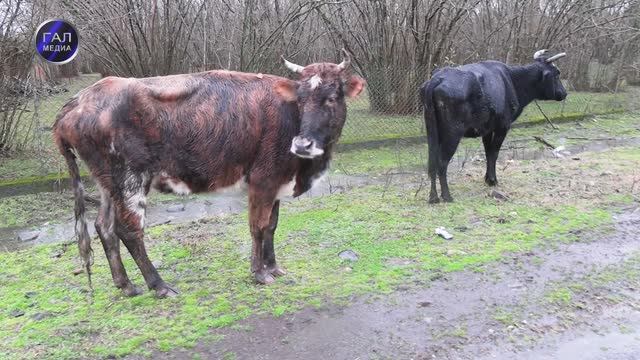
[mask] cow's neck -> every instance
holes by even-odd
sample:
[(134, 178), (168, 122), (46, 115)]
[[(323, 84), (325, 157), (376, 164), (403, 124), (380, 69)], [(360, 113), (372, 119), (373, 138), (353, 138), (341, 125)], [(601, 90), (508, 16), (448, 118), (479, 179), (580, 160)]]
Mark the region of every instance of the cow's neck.
[(533, 101), (536, 97), (536, 83), (539, 82), (539, 68), (533, 64), (520, 66), (509, 66), (512, 80), (518, 101), (519, 108), (517, 114), (521, 112), (523, 108)]
[(325, 153), (321, 156), (313, 159), (305, 159), (300, 161), (300, 165), (296, 175), (296, 184), (294, 190), (294, 196), (298, 196), (311, 189), (315, 181), (322, 177), (324, 173), (328, 170), (331, 158), (332, 150), (330, 145), (325, 149)]

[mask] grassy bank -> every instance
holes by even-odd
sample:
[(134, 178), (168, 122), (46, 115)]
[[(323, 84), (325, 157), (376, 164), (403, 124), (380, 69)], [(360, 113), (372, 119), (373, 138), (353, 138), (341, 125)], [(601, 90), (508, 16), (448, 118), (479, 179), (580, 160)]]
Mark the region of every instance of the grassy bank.
[[(245, 214), (212, 218), (208, 221), (182, 225), (162, 225), (147, 229), (147, 242), (151, 258), (159, 262), (159, 271), (183, 293), (175, 299), (155, 300), (150, 292), (133, 299), (123, 298), (111, 283), (109, 269), (97, 241), (93, 296), (89, 295), (85, 276), (72, 276), (72, 270), (77, 267), (75, 245), (65, 249), (62, 245), (40, 246), (19, 252), (0, 254), (0, 358), (67, 358), (121, 356), (127, 354), (149, 354), (153, 351), (192, 346), (200, 339), (216, 339), (216, 328), (235, 326), (240, 319), (257, 314), (281, 315), (304, 307), (347, 302), (355, 295), (391, 292), (399, 285), (423, 287), (444, 272), (478, 268), (509, 254), (527, 252), (532, 248), (579, 240), (578, 234), (605, 228), (611, 223), (611, 212), (617, 205), (633, 203), (632, 184), (639, 175), (640, 153), (634, 148), (622, 148), (602, 153), (581, 154), (581, 160), (562, 159), (546, 161), (542, 171), (539, 161), (517, 161), (501, 171), (501, 189), (511, 197), (510, 201), (499, 201), (487, 196), (487, 189), (482, 183), (483, 164), (471, 165), (451, 179), (453, 195), (460, 201), (452, 204), (427, 206), (425, 190), (420, 191), (420, 177), (397, 177), (389, 183), (352, 189), (342, 194), (297, 200), (283, 206), (276, 242), (276, 250), (281, 264), (290, 273), (271, 286), (256, 286), (248, 273), (251, 244)], [(134, 283), (144, 284), (128, 254), (124, 260)], [(448, 242), (433, 234), (435, 226), (444, 226), (456, 236)], [(337, 253), (347, 249), (355, 251), (360, 258), (355, 263), (341, 260)], [(372, 155), (375, 159), (392, 157), (387, 149)]]

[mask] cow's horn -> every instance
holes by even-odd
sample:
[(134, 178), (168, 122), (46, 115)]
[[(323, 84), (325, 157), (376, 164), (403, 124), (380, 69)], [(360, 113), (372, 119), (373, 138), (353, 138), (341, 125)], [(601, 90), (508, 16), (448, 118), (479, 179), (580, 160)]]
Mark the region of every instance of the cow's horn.
[(539, 50), (534, 53), (533, 58), (535, 60), (542, 56), (546, 54), (548, 50), (546, 49), (541, 49), (543, 50)]
[(348, 52), (343, 48), (342, 51), (344, 55), (344, 57), (343, 61), (339, 64), (338, 63), (338, 67), (342, 70), (346, 69), (350, 64), (351, 60), (351, 58)]
[(290, 62), (283, 57), (285, 56), (281, 56), (282, 60), (283, 60), (286, 67), (290, 70), (297, 73), (302, 73), (304, 67)]
[(551, 57), (546, 60), (547, 63), (551, 63), (556, 60), (566, 56), (566, 53), (563, 52), (555, 55)]

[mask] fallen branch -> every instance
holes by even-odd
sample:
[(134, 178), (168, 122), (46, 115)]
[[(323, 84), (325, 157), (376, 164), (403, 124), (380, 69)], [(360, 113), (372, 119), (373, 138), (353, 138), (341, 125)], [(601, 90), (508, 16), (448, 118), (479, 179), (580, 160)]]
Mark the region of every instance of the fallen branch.
[(597, 138), (579, 137), (566, 137), (566, 139), (575, 140), (582, 140), (597, 141), (612, 140), (616, 140), (616, 138), (607, 137)]
[(546, 146), (550, 149), (552, 150), (556, 149), (556, 147), (541, 137), (539, 136), (533, 136), (533, 137), (536, 141), (541, 143)]
[(543, 111), (542, 109), (537, 102), (536, 100), (535, 103), (539, 110), (546, 120), (552, 127), (554, 129), (559, 129), (547, 116)]

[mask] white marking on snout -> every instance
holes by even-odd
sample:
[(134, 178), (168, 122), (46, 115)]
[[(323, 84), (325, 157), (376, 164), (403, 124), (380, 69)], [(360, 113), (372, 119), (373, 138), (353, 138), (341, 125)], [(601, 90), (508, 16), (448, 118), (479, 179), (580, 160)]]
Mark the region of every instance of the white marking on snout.
[(310, 156), (311, 158), (319, 156), (324, 154), (324, 150), (320, 148), (316, 147), (316, 145), (315, 141), (312, 145), (311, 149), (309, 149)]
[(117, 153), (114, 145), (113, 140), (110, 144), (110, 148), (109, 153), (114, 154), (116, 154)]
[(293, 139), (290, 151), (292, 153), (299, 157), (304, 158), (312, 159), (313, 158), (321, 155), (324, 154), (324, 150), (320, 148), (317, 147), (315, 142), (312, 142), (309, 140), (305, 138), (302, 138), (302, 142), (303, 140), (305, 145), (302, 146), (308, 145), (311, 142), (312, 144), (311, 148), (307, 149), (308, 154), (300, 154), (296, 152), (297, 147), (296, 140), (299, 138), (297, 137)]
[(309, 85), (312, 90), (318, 87), (322, 82), (322, 78), (318, 75), (316, 74), (308, 80)]
[(288, 182), (282, 185), (281, 186), (276, 196), (276, 199), (279, 200), (283, 198), (284, 197), (293, 196), (294, 190), (296, 183), (296, 175), (294, 174), (291, 180)]

